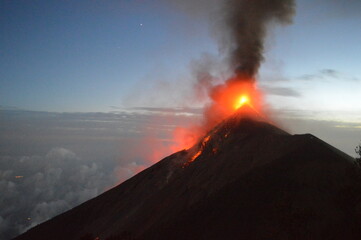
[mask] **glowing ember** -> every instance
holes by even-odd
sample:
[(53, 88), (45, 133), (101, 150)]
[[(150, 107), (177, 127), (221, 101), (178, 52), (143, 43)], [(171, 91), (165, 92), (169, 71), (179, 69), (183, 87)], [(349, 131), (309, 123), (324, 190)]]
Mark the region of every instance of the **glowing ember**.
[(206, 136), (208, 137), (205, 137), (202, 143), (203, 148), (205, 144), (209, 141), (210, 137), (211, 136)]
[(235, 109), (239, 109), (241, 107), (245, 104), (249, 102), (249, 99), (247, 95), (242, 95), (236, 103), (234, 107)]
[(202, 152), (202, 150), (200, 150), (193, 156), (192, 156), (191, 160), (187, 163), (189, 163), (193, 162)]
[(253, 109), (253, 112), (245, 112), (248, 117), (254, 114), (260, 114), (262, 111), (262, 94), (257, 87), (254, 79), (250, 78), (242, 78), (239, 76), (230, 79), (223, 84), (215, 86), (210, 90), (209, 96), (212, 102), (206, 109), (204, 114), (205, 120), (204, 128), (207, 132), (220, 122), (231, 115), (237, 110), (246, 105)]
[(205, 137), (202, 142), (199, 150), (196, 154), (194, 154), (190, 160), (183, 165), (186, 166), (187, 166), (198, 158), (199, 156), (203, 151), (210, 139), (210, 135), (209, 135)]

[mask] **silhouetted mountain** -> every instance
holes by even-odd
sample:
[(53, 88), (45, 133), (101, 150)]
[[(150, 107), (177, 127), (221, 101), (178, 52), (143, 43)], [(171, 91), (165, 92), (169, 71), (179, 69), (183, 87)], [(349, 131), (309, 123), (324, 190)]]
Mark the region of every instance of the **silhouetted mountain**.
[(89, 239), (98, 236), (102, 239), (143, 239), (248, 239), (360, 239), (361, 208), (360, 199), (360, 175), (353, 162), (352, 158), (310, 134), (300, 135), (292, 135), (262, 120), (262, 118), (252, 119), (242, 112), (238, 112), (215, 127), (200, 142), (190, 149), (174, 153), (121, 184), (93, 199), (42, 224), (15, 238), (17, 240), (40, 240)]

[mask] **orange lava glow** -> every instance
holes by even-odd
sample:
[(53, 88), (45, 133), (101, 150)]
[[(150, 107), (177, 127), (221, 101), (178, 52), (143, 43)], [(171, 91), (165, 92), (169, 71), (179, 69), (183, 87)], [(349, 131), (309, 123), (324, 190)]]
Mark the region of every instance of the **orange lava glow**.
[(199, 150), (196, 154), (192, 156), (192, 157), (188, 163), (190, 163), (194, 161), (202, 152), (202, 150)]
[[(210, 139), (209, 134), (201, 140), (201, 137), (206, 135), (209, 131), (222, 121), (236, 112), (247, 117), (256, 117), (263, 116), (262, 105), (263, 105), (262, 94), (257, 88), (255, 79), (237, 76), (227, 80), (222, 84), (217, 85), (207, 88), (210, 103), (204, 108), (203, 121), (198, 125), (194, 125), (190, 127), (177, 127), (174, 129), (172, 139), (165, 145), (154, 147), (152, 154), (148, 154), (148, 158), (151, 157), (150, 162), (156, 162), (169, 154), (182, 150), (192, 151), (192, 154), (189, 160), (184, 165), (184, 167), (188, 165), (199, 157)], [(198, 141), (200, 144), (196, 150), (191, 150), (192, 148)], [(217, 154), (218, 150), (217, 148), (212, 149), (213, 154)], [(228, 138), (228, 132), (224, 137)]]
[(254, 79), (240, 79), (236, 77), (231, 79), (230, 79), (225, 83), (221, 85), (215, 86), (211, 91), (209, 95), (212, 101), (211, 103), (205, 111), (204, 118), (205, 116), (205, 126), (207, 131), (212, 128), (221, 121), (231, 115), (236, 111), (240, 111), (244, 106), (248, 106), (253, 109), (253, 113), (246, 112), (248, 115), (257, 113), (259, 115), (262, 111), (262, 94), (256, 86)]
[[(202, 125), (192, 129), (178, 128), (174, 131), (173, 139), (175, 143), (171, 148), (174, 151), (178, 151), (184, 149), (188, 149), (194, 145), (198, 141), (200, 137), (207, 133), (211, 129), (217, 125), (217, 124), (237, 111), (246, 116), (251, 117), (254, 115), (261, 115), (262, 109), (262, 94), (256, 87), (254, 79), (241, 79), (236, 77), (230, 79), (223, 84), (215, 86), (209, 90), (209, 96), (212, 102), (204, 109), (204, 120)], [(206, 136), (202, 141), (199, 151), (194, 154), (188, 163), (193, 162), (202, 152), (206, 144), (209, 140), (210, 136)], [(246, 105), (248, 108), (243, 109)]]
[(196, 128), (186, 128), (178, 127), (174, 129), (173, 134), (173, 142), (174, 142), (170, 147), (173, 153), (174, 152), (179, 151), (184, 149), (188, 149), (194, 145), (198, 139), (199, 136), (198, 131)]
[(186, 162), (184, 166), (188, 166), (191, 163), (196, 160), (203, 151), (210, 139), (210, 135), (206, 136), (202, 141), (199, 149), (196, 153), (197, 154), (194, 154), (188, 162)]
[(237, 100), (234, 106), (234, 109), (238, 109), (244, 105), (245, 104), (249, 102), (249, 99), (247, 95), (241, 95), (243, 96), (239, 97), (238, 102)]

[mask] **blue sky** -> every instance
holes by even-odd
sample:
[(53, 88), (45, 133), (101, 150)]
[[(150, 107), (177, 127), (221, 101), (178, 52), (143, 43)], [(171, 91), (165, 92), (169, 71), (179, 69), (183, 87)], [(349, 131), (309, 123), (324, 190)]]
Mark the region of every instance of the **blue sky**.
[[(191, 91), (191, 62), (206, 53), (219, 58), (217, 45), (210, 32), (209, 24), (203, 16), (196, 17), (164, 1), (129, 1), (54, 1), (50, 0), (26, 1), (0, 1), (0, 102), (2, 106), (8, 106), (31, 110), (67, 112), (65, 111), (111, 111), (110, 106), (129, 107), (139, 106), (158, 107), (173, 107), (185, 105), (185, 96)], [(297, 13), (293, 25), (273, 28), (266, 42), (265, 61), (261, 68), (259, 84), (267, 89), (272, 88), (280, 88), (298, 93), (288, 95), (270, 91), (267, 96), (267, 101), (275, 108), (297, 109), (307, 111), (346, 111), (356, 113), (361, 111), (361, 107), (356, 102), (360, 100), (358, 92), (361, 85), (361, 70), (360, 66), (361, 18), (358, 13), (361, 9), (361, 2), (350, 0), (347, 4), (340, 0), (319, 0), (313, 1), (297, 0)], [(197, 105), (188, 101), (186, 105)]]

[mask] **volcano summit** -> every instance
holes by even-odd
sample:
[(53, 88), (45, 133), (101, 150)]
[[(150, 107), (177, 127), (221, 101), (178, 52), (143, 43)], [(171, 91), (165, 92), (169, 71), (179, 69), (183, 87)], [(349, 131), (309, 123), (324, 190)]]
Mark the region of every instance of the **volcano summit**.
[(352, 158), (310, 134), (300, 135), (292, 135), (258, 118), (250, 118), (239, 111), (219, 124), (190, 149), (174, 153), (121, 184), (95, 198), (40, 225), (15, 238), (16, 240), (81, 239), (90, 234), (101, 239), (141, 239), (314, 239), (360, 239), (361, 208), (360, 199), (360, 170), (355, 167)]

